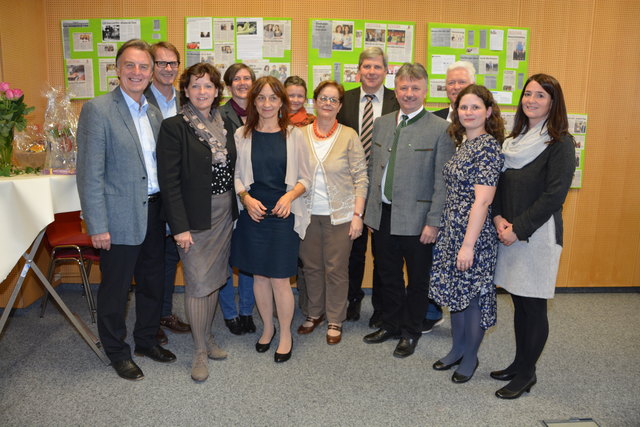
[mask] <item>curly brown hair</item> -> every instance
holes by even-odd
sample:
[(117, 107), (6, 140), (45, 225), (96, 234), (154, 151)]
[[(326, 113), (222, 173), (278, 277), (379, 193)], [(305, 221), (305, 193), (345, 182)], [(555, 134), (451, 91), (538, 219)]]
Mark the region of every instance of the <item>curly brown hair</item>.
[(212, 65), (208, 63), (198, 63), (191, 66), (184, 71), (180, 77), (179, 82), (180, 101), (181, 105), (185, 105), (190, 101), (186, 95), (186, 90), (190, 82), (191, 77), (202, 78), (205, 74), (208, 75), (211, 81), (215, 86), (218, 92), (212, 104), (212, 109), (218, 107), (223, 94), (224, 87), (222, 83), (219, 71)]
[(490, 91), (485, 87), (481, 85), (471, 84), (462, 90), (458, 95), (456, 100), (452, 106), (452, 122), (447, 131), (457, 147), (462, 143), (465, 132), (465, 127), (461, 124), (458, 113), (458, 106), (463, 96), (470, 94), (475, 95), (480, 98), (487, 109), (491, 108), (491, 114), (487, 119), (485, 123), (485, 128), (486, 132), (493, 136), (501, 146), (505, 138), (504, 122), (501, 116), (500, 110)]

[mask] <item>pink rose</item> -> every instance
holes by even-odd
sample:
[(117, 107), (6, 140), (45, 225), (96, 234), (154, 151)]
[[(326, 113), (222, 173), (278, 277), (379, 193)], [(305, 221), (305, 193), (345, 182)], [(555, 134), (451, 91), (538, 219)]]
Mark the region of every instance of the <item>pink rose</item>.
[(13, 100), (14, 98), (14, 91), (11, 89), (7, 89), (5, 92), (5, 97), (10, 100)]
[(5, 91), (9, 90), (9, 84), (5, 82), (0, 82), (0, 92), (7, 92)]
[(24, 95), (24, 92), (20, 89), (12, 89), (14, 97), (14, 99), (18, 99)]

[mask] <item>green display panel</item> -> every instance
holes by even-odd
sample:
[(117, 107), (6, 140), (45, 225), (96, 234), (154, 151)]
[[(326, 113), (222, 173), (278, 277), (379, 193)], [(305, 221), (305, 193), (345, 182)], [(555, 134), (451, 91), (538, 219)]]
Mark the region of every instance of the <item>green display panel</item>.
[(362, 50), (368, 47), (380, 47), (387, 53), (389, 64), (389, 69), (385, 84), (389, 89), (394, 87), (394, 77), (396, 72), (404, 62), (413, 62), (413, 53), (415, 41), (415, 23), (411, 22), (359, 20), (329, 20), (309, 19), (308, 61), (308, 98), (312, 97), (313, 89), (323, 80), (332, 79), (344, 85), (345, 91), (358, 86), (358, 59)]
[(185, 39), (186, 67), (201, 62), (208, 62), (212, 64), (223, 74), (230, 65), (237, 62), (242, 62), (251, 67), (258, 78), (267, 75), (271, 75), (283, 81), (291, 74), (291, 18), (250, 18), (228, 17), (186, 17), (185, 22)]
[(427, 64), (427, 71), (429, 75), (429, 91), (427, 102), (449, 103), (446, 93), (446, 69), (453, 62), (463, 60), (471, 62), (476, 70), (476, 83), (483, 85), (492, 91), (497, 102), (502, 105), (517, 105), (525, 82), (528, 76), (529, 32), (528, 28), (438, 23), (428, 23)]
[(117, 77), (115, 59), (118, 48), (126, 41), (137, 38), (153, 43), (167, 39), (167, 28), (166, 17), (142, 17), (138, 18), (89, 19), (79, 20), (61, 20), (66, 89), (73, 99), (89, 99), (108, 92), (118, 86), (119, 82)]

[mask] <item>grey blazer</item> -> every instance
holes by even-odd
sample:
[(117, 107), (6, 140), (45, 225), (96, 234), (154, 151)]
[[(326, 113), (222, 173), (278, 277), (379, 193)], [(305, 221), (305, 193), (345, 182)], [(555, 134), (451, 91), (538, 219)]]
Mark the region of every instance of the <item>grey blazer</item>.
[[(147, 228), (147, 206), (148, 202), (147, 173), (140, 142), (134, 123), (119, 86), (107, 94), (92, 99), (83, 106), (78, 123), (77, 136), (78, 151), (77, 166), (77, 183), (83, 215), (90, 235), (109, 232), (112, 244), (139, 245), (144, 241)], [(147, 115), (156, 139), (158, 134), (162, 117), (161, 112), (152, 105), (148, 105)]]
[[(391, 224), (391, 234), (409, 236), (420, 235), (425, 225), (439, 227), (441, 215), (446, 195), (446, 190), (442, 173), (443, 166), (454, 154), (454, 145), (447, 133), (448, 122), (428, 113), (417, 121), (401, 129), (396, 154), (396, 164), (393, 185)], [(370, 184), (366, 207), (365, 224), (377, 231), (380, 226), (382, 201), (381, 196), (382, 189), (381, 184), (385, 169), (389, 159), (395, 131), (398, 111), (381, 117), (374, 122), (372, 145), (372, 153), (369, 163), (369, 174)]]

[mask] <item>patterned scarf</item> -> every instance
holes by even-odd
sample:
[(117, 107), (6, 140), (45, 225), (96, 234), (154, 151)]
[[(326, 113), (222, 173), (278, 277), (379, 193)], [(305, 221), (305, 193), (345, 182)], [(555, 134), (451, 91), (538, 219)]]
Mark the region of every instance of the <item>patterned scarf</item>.
[(212, 154), (212, 164), (222, 163), (226, 163), (227, 159), (226, 138), (226, 130), (222, 119), (217, 108), (213, 108), (210, 113), (208, 118), (205, 119), (199, 111), (195, 108), (191, 102), (183, 106), (181, 112), (183, 118), (195, 132), (201, 141), (206, 142), (210, 147)]

